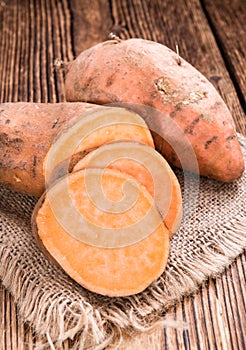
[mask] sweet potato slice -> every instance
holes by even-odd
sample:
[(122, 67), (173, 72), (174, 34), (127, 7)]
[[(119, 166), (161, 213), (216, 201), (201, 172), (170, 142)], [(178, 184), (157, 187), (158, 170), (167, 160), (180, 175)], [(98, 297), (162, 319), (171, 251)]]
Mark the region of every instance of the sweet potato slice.
[(46, 179), (46, 183), (48, 183), (55, 168), (65, 161), (70, 159), (72, 155), (82, 153), (88, 149), (95, 148), (107, 143), (118, 140), (119, 141), (129, 141), (134, 140), (141, 143), (146, 144), (154, 148), (154, 143), (150, 132), (144, 120), (139, 115), (124, 108), (114, 107), (98, 107), (82, 115), (80, 119), (76, 120), (76, 123), (59, 134), (46, 156), (44, 163), (44, 172)]
[(133, 142), (118, 142), (104, 145), (89, 153), (78, 162), (72, 170), (76, 171), (87, 168), (108, 168), (117, 170), (131, 175), (146, 187), (150, 194), (154, 197), (157, 207), (161, 214), (167, 227), (170, 231), (171, 236), (179, 229), (182, 218), (182, 197), (179, 183), (174, 173), (164, 158), (156, 151), (152, 148), (146, 145)]
[[(33, 220), (34, 234), (37, 234), (44, 247), (66, 273), (80, 284), (89, 290), (103, 295), (114, 296), (126, 296), (141, 292), (162, 274), (165, 268), (169, 253), (169, 232), (163, 223), (160, 215), (154, 204), (153, 199), (146, 188), (129, 175), (110, 169), (96, 169), (92, 168), (75, 172), (60, 180), (48, 191), (46, 195), (37, 206)], [(100, 199), (100, 193), (106, 197)]]

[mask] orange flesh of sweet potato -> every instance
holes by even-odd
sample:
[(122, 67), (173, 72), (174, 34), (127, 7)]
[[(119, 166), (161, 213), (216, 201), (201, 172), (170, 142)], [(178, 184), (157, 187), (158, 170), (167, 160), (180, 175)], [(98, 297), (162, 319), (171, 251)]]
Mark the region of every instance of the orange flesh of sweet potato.
[[(65, 87), (67, 101), (85, 101), (103, 104), (124, 102), (132, 104), (149, 106), (162, 113), (155, 115), (147, 112), (143, 117), (152, 131), (157, 148), (171, 164), (181, 167), (180, 158), (174, 150), (175, 146), (179, 146), (183, 168), (220, 181), (232, 181), (240, 177), (244, 170), (244, 163), (242, 154), (235, 130), (235, 126), (231, 114), (219, 94), (210, 82), (199, 72), (182, 58), (181, 65), (177, 63), (177, 54), (161, 44), (141, 39), (114, 40), (101, 43), (81, 53), (69, 66)], [(199, 170), (192, 161), (186, 146), (186, 138), (191, 144), (198, 162)], [(181, 137), (169, 127), (173, 122), (185, 134)], [(164, 141), (158, 142), (160, 139), (157, 134), (161, 135)]]
[(89, 153), (84, 157), (74, 166), (73, 171), (76, 171), (90, 167), (93, 168), (108, 168), (117, 170), (128, 174), (134, 177), (139, 182), (145, 186), (149, 192), (154, 198), (158, 209), (163, 217), (165, 223), (170, 232), (170, 238), (179, 229), (182, 218), (182, 197), (179, 183), (175, 175), (170, 167), (163, 157), (153, 149), (145, 145), (132, 142), (118, 142), (105, 145)]
[[(112, 206), (116, 205), (124, 196), (122, 189), (125, 182), (130, 180), (132, 184), (127, 188), (130, 193), (137, 184), (138, 196), (136, 202), (126, 210), (118, 214), (98, 208), (93, 201), (96, 198), (98, 189), (91, 193), (93, 200), (89, 198), (86, 183), (86, 172), (88, 172), (89, 181), (98, 180), (98, 176), (101, 176), (101, 170), (92, 168), (72, 173), (65, 178), (57, 182), (49, 191), (33, 219), (37, 226), (37, 230), (40, 240), (49, 253), (68, 274), (81, 285), (90, 290), (97, 293), (110, 296), (126, 296), (141, 292), (163, 273), (167, 262), (169, 251), (169, 233), (154, 205), (152, 197), (145, 188), (129, 175), (110, 169), (104, 170), (100, 184), (106, 197), (112, 201)], [(107, 238), (103, 240), (104, 248), (83, 242), (86, 237), (85, 226), (77, 222), (71, 222), (78, 230), (78, 235), (75, 239), (69, 230), (65, 230), (59, 219), (63, 216), (63, 223), (71, 223), (68, 210), (68, 206), (64, 207), (63, 198), (67, 187), (71, 200), (82, 216), (97, 226), (99, 240), (104, 228), (111, 228), (109, 235), (117, 238), (119, 228), (126, 234), (121, 242), (122, 246), (107, 248)], [(139, 222), (141, 230), (145, 237), (132, 244), (127, 245), (129, 237), (129, 228), (135, 224)], [(149, 225), (144, 224), (144, 218), (148, 212), (152, 220), (148, 220)], [(60, 215), (54, 215), (53, 203), (60, 211)], [(55, 202), (52, 203), (52, 194)], [(98, 185), (96, 181), (94, 188)]]
[(44, 161), (43, 170), (45, 175), (47, 187), (56, 167), (57, 167), (65, 161), (69, 159), (72, 155), (82, 153), (85, 151), (113, 141), (129, 141), (133, 140), (145, 144), (154, 148), (154, 143), (150, 132), (145, 122), (139, 115), (124, 108), (110, 107), (97, 107), (82, 116), (80, 119), (76, 120), (75, 124), (69, 128), (66, 129), (59, 134), (46, 156)]
[(45, 189), (45, 183), (43, 173), (43, 160), (55, 137), (59, 132), (63, 128), (79, 115), (90, 109), (95, 107), (95, 105), (84, 103), (61, 103), (57, 104), (35, 103), (19, 102), (17, 103), (4, 103), (0, 104), (0, 182), (13, 189), (13, 190), (37, 196), (41, 195)]

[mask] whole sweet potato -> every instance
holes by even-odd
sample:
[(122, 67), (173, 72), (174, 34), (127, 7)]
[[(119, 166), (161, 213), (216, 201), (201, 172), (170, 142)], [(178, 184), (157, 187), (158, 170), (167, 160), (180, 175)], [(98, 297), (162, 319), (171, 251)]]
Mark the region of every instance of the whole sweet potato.
[(0, 182), (10, 187), (15, 190), (38, 196), (42, 194), (45, 188), (45, 182), (43, 172), (43, 161), (55, 137), (63, 127), (79, 115), (95, 106), (85, 103), (67, 103), (51, 104), (18, 102), (20, 103), (6, 103), (0, 104)]
[[(128, 40), (112, 40), (101, 43), (81, 53), (74, 62), (69, 63), (65, 86), (67, 101), (83, 101), (101, 104), (116, 103), (126, 103), (149, 106), (153, 108), (152, 113), (142, 113), (153, 134), (157, 148), (171, 164), (184, 168), (190, 171), (196, 171), (196, 168), (190, 158), (189, 152), (186, 152), (188, 139), (193, 149), (199, 166), (199, 174), (226, 182), (234, 180), (241, 176), (244, 169), (244, 163), (233, 120), (229, 110), (216, 90), (208, 80), (192, 66), (181, 58), (177, 59), (177, 54), (163, 45), (142, 39), (130, 39)], [(181, 150), (181, 154), (174, 151), (177, 146)], [(176, 132), (171, 124), (183, 132)]]

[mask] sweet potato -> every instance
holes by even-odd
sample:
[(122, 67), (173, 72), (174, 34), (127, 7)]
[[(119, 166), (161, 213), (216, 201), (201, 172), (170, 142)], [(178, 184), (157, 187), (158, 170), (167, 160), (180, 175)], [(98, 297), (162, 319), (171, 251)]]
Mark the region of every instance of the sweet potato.
[(73, 171), (77, 171), (87, 168), (106, 168), (114, 169), (132, 176), (145, 186), (149, 192), (154, 198), (157, 207), (161, 214), (166, 225), (170, 232), (170, 238), (179, 229), (182, 218), (182, 198), (179, 183), (171, 168), (162, 156), (152, 148), (145, 145), (134, 142), (118, 142), (104, 145), (86, 155), (74, 166)]
[[(19, 103), (5, 103), (0, 105), (0, 182), (10, 187), (14, 190), (36, 196), (40, 196), (45, 189), (45, 173), (43, 167), (44, 160), (56, 139), (67, 130), (77, 125), (77, 121), (87, 117), (89, 111), (94, 111), (90, 116), (89, 124), (90, 132), (95, 132), (87, 138), (83, 140), (83, 144), (76, 151), (81, 152), (88, 147), (95, 147), (102, 143), (109, 141), (113, 138), (134, 139), (148, 144), (154, 146), (151, 135), (145, 123), (142, 118), (133, 113), (120, 110), (124, 115), (127, 114), (124, 119), (124, 128), (114, 125), (105, 129), (101, 129), (96, 132), (92, 129), (99, 126), (91, 121), (101, 113), (104, 115), (105, 107), (98, 106), (86, 103), (61, 103), (57, 104), (25, 103)], [(105, 113), (105, 118), (117, 120), (117, 116), (113, 115), (110, 117)], [(126, 121), (129, 115), (132, 122), (127, 125)], [(50, 172), (54, 167), (54, 160), (50, 166)], [(59, 149), (59, 154), (61, 157), (61, 149)], [(72, 157), (71, 152), (67, 156)]]
[[(143, 290), (163, 273), (167, 262), (169, 251), (169, 233), (162, 221), (161, 217), (153, 202), (153, 199), (146, 188), (129, 175), (110, 169), (103, 170), (92, 168), (75, 172), (60, 180), (52, 187), (37, 205), (33, 219), (33, 231), (39, 242), (55, 260), (73, 279), (86, 288), (97, 293), (110, 296), (125, 296), (135, 294)], [(106, 199), (101, 200), (100, 194), (106, 195)], [(123, 187), (126, 192), (121, 192)], [(99, 198), (100, 204), (96, 203)]]
[[(196, 167), (187, 149), (187, 140), (191, 143), (198, 162), (200, 174), (209, 177), (225, 182), (232, 181), (240, 177), (244, 169), (244, 163), (231, 114), (219, 94), (209, 81), (199, 72), (182, 58), (177, 59), (177, 54), (163, 45), (142, 39), (131, 39), (127, 40), (112, 40), (101, 43), (81, 53), (74, 61), (69, 63), (65, 87), (67, 101), (86, 101), (100, 104), (119, 103), (124, 102), (132, 104), (149, 106), (160, 113), (145, 114), (147, 124), (153, 132), (157, 148), (171, 164), (185, 169), (191, 171), (196, 171)], [(180, 136), (170, 125), (174, 125), (184, 133)], [(179, 155), (174, 150), (177, 146), (181, 150)]]
[(86, 151), (100, 146), (113, 141), (129, 141), (133, 140), (137, 142), (145, 144), (154, 148), (154, 143), (150, 132), (145, 122), (139, 115), (124, 108), (108, 107), (97, 107), (85, 114), (71, 126), (60, 133), (57, 137), (53, 145), (49, 150), (44, 161), (44, 171), (47, 183), (48, 186), (55, 169), (68, 160), (75, 154), (82, 154)]
[(43, 171), (43, 161), (48, 150), (51, 146), (56, 135), (69, 123), (83, 113), (95, 106), (85, 103), (67, 103), (51, 104), (18, 102), (20, 103), (6, 103), (0, 104), (0, 182), (19, 192), (24, 192), (32, 195), (39, 196), (43, 193), (45, 186)]

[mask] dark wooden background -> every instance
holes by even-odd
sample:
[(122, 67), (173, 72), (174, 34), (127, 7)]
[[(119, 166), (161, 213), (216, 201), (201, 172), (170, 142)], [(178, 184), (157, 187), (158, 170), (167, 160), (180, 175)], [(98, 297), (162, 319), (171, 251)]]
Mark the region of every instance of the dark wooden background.
[[(178, 45), (181, 56), (198, 68), (214, 85), (226, 102), (234, 118), (238, 131), (246, 135), (245, 101), (246, 91), (246, 2), (242, 0), (121, 0), (22, 0), (0, 0), (0, 102), (17, 101), (56, 102), (64, 101), (64, 73), (54, 69), (54, 59), (59, 58), (66, 61), (71, 60), (83, 50), (107, 38), (109, 33), (113, 32), (122, 38), (141, 37), (162, 43), (173, 49)], [(197, 293), (189, 297), (185, 297), (183, 301), (171, 309), (166, 316), (167, 319), (183, 320), (189, 323), (189, 330), (161, 329), (150, 335), (137, 338), (123, 345), (122, 349), (136, 350), (145, 349), (152, 350), (211, 349), (222, 350), (235, 349), (246, 350), (246, 285), (245, 281), (246, 271), (246, 254), (242, 254), (218, 279), (211, 279), (200, 288)], [(33, 350), (39, 336), (34, 336), (29, 326), (20, 320), (17, 309), (9, 292), (0, 285), (0, 350)], [(69, 349), (69, 342), (64, 345), (64, 349)]]

